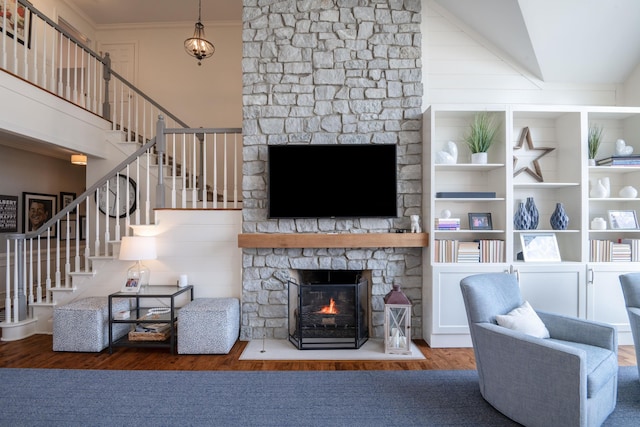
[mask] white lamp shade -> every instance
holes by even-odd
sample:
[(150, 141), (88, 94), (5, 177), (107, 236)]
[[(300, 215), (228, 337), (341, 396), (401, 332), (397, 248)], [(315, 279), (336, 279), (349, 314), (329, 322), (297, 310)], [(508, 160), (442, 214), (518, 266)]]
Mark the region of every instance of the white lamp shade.
[(156, 246), (156, 241), (155, 237), (139, 236), (126, 236), (122, 238), (121, 242), (119, 258), (121, 260), (132, 260), (136, 261), (157, 259)]

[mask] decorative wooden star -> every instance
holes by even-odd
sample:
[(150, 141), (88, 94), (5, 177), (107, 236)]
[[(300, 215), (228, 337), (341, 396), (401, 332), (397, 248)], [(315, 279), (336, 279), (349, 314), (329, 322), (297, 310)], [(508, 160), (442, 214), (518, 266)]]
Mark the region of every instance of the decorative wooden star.
[(541, 169), (538, 161), (541, 158), (556, 149), (555, 148), (543, 147), (534, 147), (530, 131), (528, 127), (525, 127), (522, 132), (519, 142), (514, 148), (514, 150), (522, 149), (526, 139), (527, 144), (527, 149), (531, 151), (542, 151), (542, 153), (531, 162), (533, 164), (534, 170), (531, 169), (528, 165), (519, 169), (515, 170), (518, 159), (514, 154), (513, 160), (514, 178), (523, 172), (526, 172), (539, 182), (543, 182), (543, 178), (541, 173)]

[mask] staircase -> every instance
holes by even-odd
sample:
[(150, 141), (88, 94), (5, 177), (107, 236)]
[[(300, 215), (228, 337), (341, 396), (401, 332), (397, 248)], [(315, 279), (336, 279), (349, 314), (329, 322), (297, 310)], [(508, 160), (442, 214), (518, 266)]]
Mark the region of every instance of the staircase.
[[(104, 295), (120, 289), (130, 263), (117, 260), (122, 236), (137, 234), (154, 234), (162, 243), (159, 249), (162, 259), (153, 271), (163, 272), (152, 276), (152, 284), (173, 284), (181, 272), (202, 283), (197, 289), (205, 296), (240, 296), (240, 258), (226, 258), (238, 251), (235, 237), (239, 232), (241, 200), (242, 137), (240, 129), (191, 128), (113, 71), (107, 54), (101, 57), (68, 34), (31, 5), (24, 5), (32, 12), (31, 27), (44, 38), (35, 39), (28, 49), (0, 32), (0, 70), (15, 76), (16, 84), (28, 82), (43, 89), (43, 96), (55, 97), (61, 108), (68, 108), (68, 102), (102, 117), (111, 129), (104, 131), (99, 153), (110, 153), (107, 160), (89, 156), (87, 167), (87, 190), (35, 231), (7, 235), (4, 274), (5, 318), (0, 324), (3, 341), (21, 339), (36, 333), (51, 333), (53, 307), (86, 296)], [(54, 49), (76, 52), (75, 58), (67, 57), (64, 64), (56, 64), (60, 56)], [(212, 278), (218, 277), (222, 271), (222, 283), (238, 283), (229, 287), (210, 286)], [(118, 183), (120, 179), (135, 183), (136, 191), (128, 193)], [(54, 71), (63, 69), (82, 70), (72, 74), (66, 72), (66, 82)], [(171, 258), (174, 250), (181, 261), (171, 265), (164, 256)], [(225, 236), (224, 250), (212, 244), (221, 236)], [(109, 216), (99, 210), (98, 199), (104, 212), (124, 212), (121, 216)], [(86, 87), (85, 96), (78, 96), (77, 87)], [(132, 201), (136, 208), (130, 211), (123, 206)], [(55, 33), (55, 44), (46, 38)], [(226, 264), (219, 265), (217, 259), (224, 259)], [(238, 273), (231, 274), (228, 268), (234, 268)], [(194, 245), (200, 250), (192, 254)]]

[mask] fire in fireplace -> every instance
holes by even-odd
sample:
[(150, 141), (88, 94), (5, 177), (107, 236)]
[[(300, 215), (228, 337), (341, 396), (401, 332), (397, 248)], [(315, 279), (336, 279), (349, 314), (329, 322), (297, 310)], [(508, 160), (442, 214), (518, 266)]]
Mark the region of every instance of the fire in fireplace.
[(360, 348), (368, 339), (369, 334), (368, 323), (369, 290), (367, 281), (362, 275), (362, 271), (306, 270), (299, 272), (299, 281), (289, 280), (289, 340), (299, 349), (335, 349)]

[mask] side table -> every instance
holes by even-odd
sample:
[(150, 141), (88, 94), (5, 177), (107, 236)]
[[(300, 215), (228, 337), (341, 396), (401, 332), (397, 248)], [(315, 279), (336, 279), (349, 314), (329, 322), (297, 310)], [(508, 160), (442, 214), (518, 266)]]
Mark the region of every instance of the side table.
[[(118, 292), (108, 295), (109, 331), (109, 353), (112, 354), (113, 348), (118, 346), (127, 347), (149, 347), (170, 348), (171, 354), (175, 354), (176, 344), (176, 330), (177, 314), (180, 307), (177, 306), (177, 297), (189, 291), (190, 302), (194, 299), (192, 284), (184, 287), (172, 286), (152, 286), (141, 289), (138, 293)], [(113, 324), (145, 325), (158, 324), (169, 324), (169, 337), (162, 341), (137, 341), (130, 340), (128, 334), (119, 339), (113, 340)], [(126, 299), (136, 300), (133, 308), (129, 310), (129, 317), (124, 319), (116, 319), (112, 309), (115, 299)], [(141, 301), (150, 299), (168, 300), (168, 312), (159, 314), (155, 313), (149, 313), (150, 309), (158, 307), (141, 306)]]

